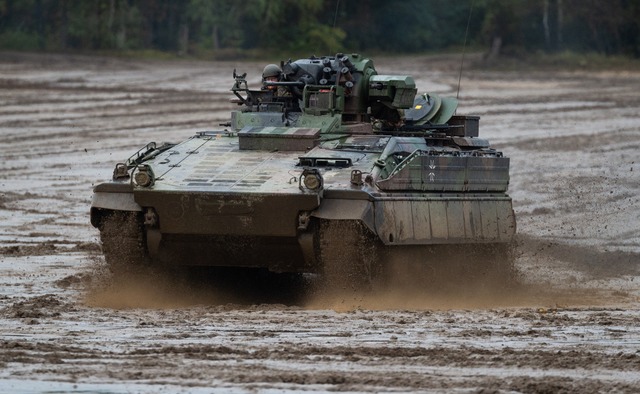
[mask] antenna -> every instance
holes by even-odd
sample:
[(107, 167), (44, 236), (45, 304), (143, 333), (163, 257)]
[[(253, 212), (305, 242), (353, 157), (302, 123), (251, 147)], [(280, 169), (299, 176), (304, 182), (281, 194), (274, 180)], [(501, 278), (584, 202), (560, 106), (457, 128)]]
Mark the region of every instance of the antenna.
[(466, 48), (467, 39), (469, 28), (472, 13), (473, 5), (473, 0), (471, 0), (470, 3), (469, 13), (468, 20), (466, 28), (464, 41), (463, 48), (462, 57), (459, 74), (458, 84), (456, 98), (457, 99), (459, 98), (460, 86), (463, 67)]
[(333, 26), (331, 27), (335, 28), (337, 19), (338, 12), (339, 8), (340, 0), (337, 0), (335, 13), (334, 16)]
[[(332, 29), (335, 29), (338, 13), (340, 2), (340, 0), (337, 0), (336, 5), (336, 7), (334, 15), (334, 19)], [(332, 49), (331, 47), (329, 53), (333, 53)]]

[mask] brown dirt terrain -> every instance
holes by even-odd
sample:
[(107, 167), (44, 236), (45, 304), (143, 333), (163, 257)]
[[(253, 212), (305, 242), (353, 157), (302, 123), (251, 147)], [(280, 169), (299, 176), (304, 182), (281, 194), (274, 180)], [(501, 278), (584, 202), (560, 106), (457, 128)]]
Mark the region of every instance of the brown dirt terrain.
[[(517, 284), (507, 287), (435, 292), (417, 286), (391, 288), (374, 295), (345, 294), (331, 298), (310, 296), (293, 302), (243, 298), (242, 289), (220, 290), (204, 284), (145, 277), (113, 282), (106, 273), (96, 230), (87, 222), (92, 186), (110, 178), (113, 166), (150, 141), (180, 141), (201, 130), (214, 129), (228, 118), (232, 69), (248, 73), (253, 86), (257, 86), (262, 64), (233, 62), (151, 62), (93, 57), (2, 53), (0, 63), (0, 392), (289, 392), (306, 391), (401, 392), (640, 392), (640, 115), (640, 72), (516, 72), (466, 71), (462, 79), (460, 113), (481, 114), (481, 134), (511, 158), (511, 191), (518, 220)], [(421, 57), (376, 60), (379, 73), (414, 75), (420, 90), (456, 95), (458, 59)]]

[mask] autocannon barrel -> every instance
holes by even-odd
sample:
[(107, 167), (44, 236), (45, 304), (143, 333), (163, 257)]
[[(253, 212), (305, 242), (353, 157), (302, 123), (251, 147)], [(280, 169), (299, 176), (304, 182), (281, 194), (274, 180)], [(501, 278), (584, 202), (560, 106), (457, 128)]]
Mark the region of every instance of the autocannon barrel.
[(304, 87), (305, 83), (301, 81), (265, 81), (264, 83), (263, 81), (263, 86), (287, 86)]

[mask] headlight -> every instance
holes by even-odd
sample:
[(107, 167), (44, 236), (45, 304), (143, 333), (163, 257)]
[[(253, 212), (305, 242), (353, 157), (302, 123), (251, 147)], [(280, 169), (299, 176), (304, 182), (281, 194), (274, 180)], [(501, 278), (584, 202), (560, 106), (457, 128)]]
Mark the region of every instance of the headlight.
[(138, 169), (134, 176), (135, 183), (139, 186), (144, 187), (148, 187), (153, 185), (155, 181), (153, 173), (150, 167), (146, 165), (140, 165)]
[[(305, 169), (301, 176), (302, 182), (307, 189), (314, 191), (320, 190), (323, 186), (323, 179), (320, 173), (317, 169)], [(301, 185), (299, 189), (302, 189)]]
[(314, 174), (310, 174), (304, 177), (304, 184), (308, 189), (315, 190), (319, 189), (321, 185), (321, 180), (318, 175)]

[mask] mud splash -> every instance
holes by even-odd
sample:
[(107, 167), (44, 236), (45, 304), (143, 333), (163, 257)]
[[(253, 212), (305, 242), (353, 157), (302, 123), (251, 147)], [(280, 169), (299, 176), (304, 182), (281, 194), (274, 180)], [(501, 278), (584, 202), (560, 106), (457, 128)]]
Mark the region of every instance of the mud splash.
[[(249, 305), (274, 303), (299, 307), (310, 310), (329, 309), (342, 312), (356, 310), (429, 310), (506, 308), (523, 307), (553, 310), (557, 308), (618, 306), (638, 302), (639, 296), (621, 286), (602, 286), (593, 281), (632, 278), (640, 274), (640, 256), (631, 252), (599, 251), (594, 248), (564, 244), (540, 238), (521, 236), (515, 251), (516, 257), (513, 269), (509, 274), (471, 270), (440, 271), (435, 278), (433, 267), (397, 261), (385, 270), (385, 277), (375, 282), (367, 289), (346, 287), (338, 288), (326, 284), (320, 275), (280, 275), (263, 271), (176, 267), (171, 270), (147, 270), (115, 275), (106, 269), (94, 271), (85, 292), (84, 301), (87, 306), (120, 309), (144, 308), (149, 309), (170, 309), (200, 305), (212, 306), (229, 305), (244, 308)], [(576, 272), (582, 276), (580, 281), (575, 278)], [(464, 261), (470, 266), (474, 261)]]

